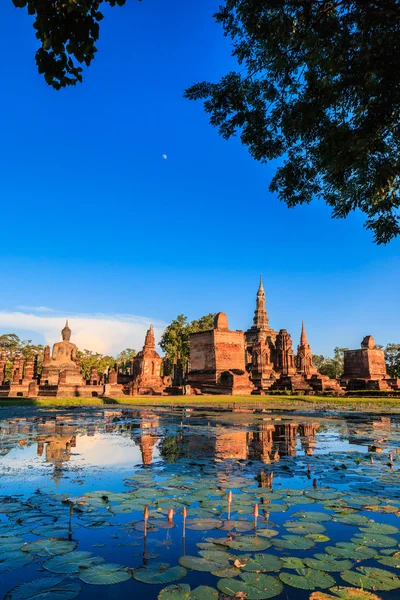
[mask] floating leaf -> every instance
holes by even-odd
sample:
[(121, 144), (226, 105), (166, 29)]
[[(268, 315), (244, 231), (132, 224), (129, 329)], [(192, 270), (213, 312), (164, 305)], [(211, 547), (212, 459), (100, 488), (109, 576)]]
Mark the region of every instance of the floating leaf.
[(92, 553), (84, 551), (74, 551), (64, 555), (53, 557), (55, 558), (50, 559), (43, 564), (43, 568), (51, 572), (60, 574), (78, 573), (80, 568), (87, 568), (96, 563), (104, 561), (104, 558), (92, 556)]
[(276, 578), (272, 576), (261, 574), (247, 573), (243, 573), (240, 579), (222, 579), (218, 581), (217, 586), (222, 593), (232, 597), (243, 598), (247, 600), (262, 600), (272, 598), (279, 595), (283, 592), (283, 587), (281, 582)]
[(73, 551), (77, 546), (77, 542), (63, 539), (54, 538), (56, 539), (40, 540), (26, 544), (21, 549), (25, 552), (34, 553), (40, 556), (53, 556), (67, 553)]
[(303, 559), (305, 564), (310, 568), (317, 569), (322, 571), (337, 572), (341, 572), (352, 568), (353, 564), (350, 560), (342, 560), (334, 557), (328, 554), (319, 553), (314, 555), (314, 558), (307, 558)]
[(337, 600), (338, 597), (342, 600), (381, 600), (381, 598), (372, 593), (358, 588), (338, 587), (334, 587), (329, 590), (333, 595), (322, 592), (313, 592), (308, 600)]
[(34, 557), (30, 555), (19, 550), (16, 550), (0, 554), (0, 573), (11, 571), (24, 567), (32, 561)]
[(126, 581), (132, 577), (121, 565), (109, 563), (105, 563), (100, 565), (92, 566), (87, 569), (81, 569), (79, 573), (79, 578), (85, 583), (92, 585), (112, 585)]
[(309, 590), (315, 590), (316, 588), (320, 588), (324, 589), (332, 586), (335, 584), (335, 580), (329, 575), (318, 570), (307, 568), (297, 570), (297, 574), (282, 572), (279, 575), (280, 579), (286, 584), (297, 588)]
[(376, 553), (375, 549), (353, 543), (349, 542), (339, 542), (334, 546), (328, 546), (324, 548), (327, 553), (340, 558), (349, 558), (355, 560), (366, 560), (370, 559), (374, 557)]
[(147, 567), (141, 568), (134, 572), (133, 575), (134, 579), (149, 584), (163, 584), (168, 583), (182, 579), (187, 574), (187, 570), (182, 566), (178, 566), (170, 567), (167, 565), (161, 563)]
[(44, 577), (18, 585), (8, 592), (5, 596), (5, 600), (28, 600), (32, 599), (45, 600), (72, 600), (78, 596), (81, 591), (81, 587), (78, 582), (72, 582), (63, 578), (50, 576), (52, 577)]
[(234, 566), (228, 566), (230, 567), (223, 568), (216, 570), (211, 571), (211, 574), (219, 578), (232, 578), (237, 576), (240, 575), (241, 571), (240, 569)]
[(244, 571), (265, 572), (269, 572), (281, 570), (282, 564), (279, 558), (273, 555), (269, 554), (261, 554), (255, 554), (254, 558), (243, 561), (246, 564), (242, 567)]
[(287, 549), (295, 549), (306, 550), (311, 548), (316, 545), (314, 541), (301, 536), (291, 535), (284, 535), (281, 539), (277, 539), (273, 540), (273, 544), (278, 548)]
[(374, 522), (370, 522), (367, 526), (360, 527), (360, 531), (367, 534), (391, 535), (399, 533), (399, 529), (392, 525), (381, 523)]
[(400, 578), (396, 575), (388, 571), (378, 568), (360, 566), (362, 567), (357, 567), (356, 571), (347, 570), (341, 573), (341, 576), (344, 581), (353, 585), (357, 585), (363, 588), (380, 591), (389, 591), (400, 588)]
[(221, 556), (212, 555), (215, 553), (211, 553), (211, 556), (206, 557), (192, 556), (189, 555), (183, 556), (179, 559), (179, 562), (183, 567), (197, 571), (209, 572), (214, 571), (221, 569), (227, 568), (230, 566), (228, 558), (223, 555), (225, 554), (221, 552), (217, 554)]
[(400, 568), (400, 557), (399, 553), (395, 553), (397, 554), (393, 556), (386, 556), (377, 558), (377, 561), (381, 564), (391, 567), (396, 568)]
[(295, 521), (288, 521), (282, 524), (290, 533), (303, 535), (310, 534), (320, 534), (325, 532), (326, 528), (322, 525), (320, 523), (303, 521), (299, 522)]
[(280, 559), (284, 568), (296, 570), (304, 568), (305, 566), (303, 559), (295, 557), (281, 557)]
[(196, 519), (187, 519), (186, 524), (186, 528), (193, 530), (206, 531), (221, 528), (223, 523), (220, 520), (211, 518), (209, 519)]
[(361, 533), (355, 535), (350, 541), (354, 543), (371, 547), (382, 548), (388, 548), (397, 546), (397, 542), (396, 539), (386, 535), (382, 535), (371, 533)]
[(243, 535), (233, 540), (224, 541), (224, 545), (228, 546), (230, 548), (235, 550), (248, 552), (255, 551), (263, 551), (271, 547), (271, 542), (267, 539), (254, 536), (247, 535)]
[(332, 520), (332, 516), (325, 513), (313, 511), (302, 511), (295, 513), (291, 516), (301, 519), (303, 519), (308, 522), (317, 522), (315, 523), (323, 522), (327, 522)]

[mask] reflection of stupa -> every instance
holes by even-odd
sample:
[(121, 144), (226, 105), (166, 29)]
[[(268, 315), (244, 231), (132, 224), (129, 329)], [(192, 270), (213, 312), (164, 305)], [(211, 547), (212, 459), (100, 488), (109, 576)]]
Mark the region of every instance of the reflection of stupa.
[(301, 442), (302, 448), (306, 455), (312, 455), (315, 449), (316, 445), (316, 430), (320, 427), (320, 423), (304, 423), (299, 426), (299, 431), (301, 438)]
[(138, 426), (143, 432), (135, 439), (135, 443), (139, 445), (141, 452), (143, 465), (146, 466), (150, 465), (152, 461), (153, 449), (158, 439), (158, 437), (146, 431), (158, 427), (159, 423), (159, 417), (153, 413), (149, 412), (144, 413), (139, 413), (140, 422)]
[(232, 430), (228, 431), (224, 428), (216, 430), (215, 447), (215, 453), (219, 459), (236, 459), (238, 460), (247, 459), (248, 455), (248, 445), (247, 440), (248, 432), (245, 430)]
[(45, 461), (54, 465), (53, 478), (57, 486), (61, 478), (63, 469), (63, 463), (70, 461), (70, 454), (71, 448), (76, 448), (76, 435), (58, 435), (56, 434), (45, 437), (40, 435), (37, 439), (37, 452), (38, 456), (42, 456), (45, 450)]

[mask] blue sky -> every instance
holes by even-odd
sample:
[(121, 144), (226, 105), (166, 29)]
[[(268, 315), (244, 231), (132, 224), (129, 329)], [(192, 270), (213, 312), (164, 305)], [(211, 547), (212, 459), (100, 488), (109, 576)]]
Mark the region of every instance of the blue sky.
[[(334, 346), (358, 347), (362, 336), (373, 333), (378, 343), (400, 342), (398, 307), (400, 292), (400, 239), (385, 247), (373, 245), (371, 234), (362, 227), (363, 216), (355, 213), (346, 220), (331, 220), (329, 209), (321, 202), (290, 210), (267, 190), (274, 168), (255, 163), (237, 140), (223, 141), (209, 124), (201, 105), (183, 99), (184, 88), (201, 79), (215, 80), (233, 66), (229, 44), (212, 18), (219, 1), (204, 0), (200, 3), (158, 0), (128, 1), (125, 8), (106, 9), (96, 59), (84, 75), (84, 84), (55, 93), (35, 70), (34, 55), (37, 44), (29, 18), (9, 0), (1, 2), (0, 17), (5, 26), (0, 41), (3, 83), (0, 104), (3, 119), (0, 149), (1, 247), (0, 332), (15, 331), (38, 341), (49, 340), (66, 316), (80, 321), (80, 343), (98, 345), (103, 330), (101, 324), (95, 336), (94, 323), (107, 321), (105, 349), (137, 345), (149, 320), (159, 324), (159, 329), (181, 312), (194, 319), (208, 312), (226, 311), (232, 329), (246, 329), (251, 323), (259, 274), (263, 274), (271, 323), (274, 328), (287, 328), (297, 346), (302, 317), (314, 352), (330, 354)], [(121, 338), (119, 324), (130, 323), (135, 315), (141, 330), (126, 329), (127, 336)], [(85, 337), (85, 319), (90, 321), (91, 336)], [(34, 307), (49, 307), (52, 313)], [(46, 319), (57, 319), (46, 327)]]

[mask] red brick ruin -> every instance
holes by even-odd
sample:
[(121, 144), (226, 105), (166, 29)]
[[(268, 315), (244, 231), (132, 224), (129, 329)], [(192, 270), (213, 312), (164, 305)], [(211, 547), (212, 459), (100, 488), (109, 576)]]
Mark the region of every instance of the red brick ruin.
[(41, 374), (38, 376), (37, 357), (14, 357), (11, 376), (6, 377), (7, 352), (0, 353), (0, 397), (11, 396), (35, 397), (40, 396), (75, 397), (122, 397), (127, 395), (198, 394), (219, 394), (240, 395), (291, 392), (314, 394), (328, 393), (334, 395), (342, 394), (347, 390), (400, 390), (400, 380), (391, 380), (387, 374), (383, 350), (376, 347), (373, 336), (366, 336), (358, 350), (347, 350), (344, 354), (344, 374), (337, 380), (320, 374), (312, 361), (312, 351), (302, 322), (300, 340), (295, 354), (291, 337), (286, 329), (275, 330), (270, 326), (263, 283), (260, 278), (253, 321), (253, 325), (246, 331), (229, 329), (228, 318), (222, 311), (215, 316), (213, 330), (190, 334), (190, 359), (182, 381), (172, 383), (171, 377), (163, 375), (164, 359), (157, 353), (153, 325), (148, 328), (143, 348), (135, 357), (128, 368), (124, 365), (116, 366), (101, 374), (93, 366), (87, 380), (82, 374), (76, 345), (70, 341), (72, 333), (67, 321), (61, 333), (62, 340), (54, 344), (51, 353), (49, 345), (45, 347)]

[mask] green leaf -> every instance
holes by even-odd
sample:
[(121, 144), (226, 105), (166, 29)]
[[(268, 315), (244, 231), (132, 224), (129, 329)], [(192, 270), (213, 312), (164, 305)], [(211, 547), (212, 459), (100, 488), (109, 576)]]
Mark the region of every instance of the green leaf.
[(133, 577), (138, 581), (148, 584), (164, 584), (180, 580), (187, 575), (187, 570), (182, 566), (178, 566), (170, 567), (161, 563), (149, 567), (141, 568), (134, 572)]
[(43, 564), (43, 568), (53, 573), (66, 574), (75, 573), (79, 572), (80, 568), (86, 568), (91, 566), (95, 563), (99, 563), (105, 560), (100, 557), (94, 557), (91, 552), (79, 551), (74, 551), (67, 554), (55, 557), (47, 561)]
[(296, 574), (281, 572), (279, 576), (284, 583), (293, 587), (308, 590), (314, 590), (317, 588), (325, 589), (334, 585), (335, 581), (331, 576), (321, 571), (308, 568), (299, 569)]
[(224, 557), (224, 553), (220, 552), (219, 556), (214, 553), (207, 557), (193, 556), (188, 555), (182, 556), (179, 560), (180, 565), (186, 568), (191, 569), (197, 571), (209, 572), (214, 571), (221, 569), (227, 568), (230, 566), (228, 558)]
[(33, 599), (44, 600), (72, 600), (80, 594), (81, 590), (79, 583), (66, 580), (62, 577), (45, 577), (24, 583), (15, 587), (5, 595), (5, 600), (29, 600)]
[(230, 548), (235, 550), (248, 552), (255, 551), (263, 551), (271, 547), (271, 542), (264, 538), (260, 538), (256, 536), (242, 535), (233, 540), (224, 541), (224, 545)]
[(285, 535), (280, 539), (274, 539), (273, 543), (277, 548), (288, 549), (297, 549), (306, 550), (311, 548), (315, 546), (315, 542), (304, 537), (299, 536), (295, 535)]
[(326, 554), (319, 553), (314, 555), (315, 558), (307, 558), (303, 559), (305, 564), (310, 568), (317, 569), (323, 571), (336, 572), (340, 572), (353, 568), (353, 563), (349, 560), (341, 560), (330, 555)]
[(341, 573), (342, 579), (348, 583), (359, 586), (363, 588), (380, 591), (389, 591), (400, 588), (400, 578), (396, 575), (388, 571), (379, 568), (360, 566), (362, 567), (357, 567), (356, 571), (347, 570)]
[(244, 560), (245, 564), (242, 568), (244, 571), (265, 572), (279, 571), (282, 566), (281, 560), (277, 557), (273, 555), (269, 554), (261, 554), (255, 554), (253, 559)]
[(25, 544), (22, 548), (23, 552), (35, 553), (42, 557), (47, 556), (53, 556), (67, 553), (73, 551), (77, 546), (77, 542), (68, 540), (55, 538), (56, 539), (41, 540)]
[(329, 546), (325, 547), (325, 552), (334, 556), (341, 558), (349, 558), (355, 560), (366, 560), (370, 559), (374, 557), (376, 553), (375, 549), (353, 543), (349, 542), (339, 542), (334, 546)]
[(272, 576), (261, 574), (245, 573), (241, 575), (241, 579), (222, 579), (218, 581), (217, 586), (222, 593), (233, 597), (240, 597), (239, 594), (247, 600), (262, 600), (272, 598), (280, 595), (283, 591), (282, 583), (276, 578)]
[(85, 583), (92, 585), (112, 585), (126, 581), (132, 577), (121, 565), (109, 563), (104, 563), (104, 564), (93, 566), (86, 569), (81, 569), (79, 573), (79, 578)]

